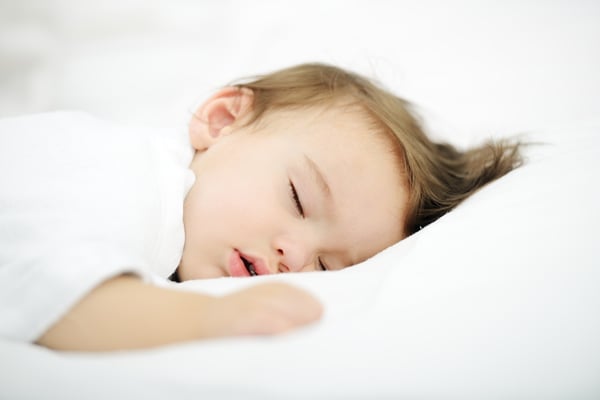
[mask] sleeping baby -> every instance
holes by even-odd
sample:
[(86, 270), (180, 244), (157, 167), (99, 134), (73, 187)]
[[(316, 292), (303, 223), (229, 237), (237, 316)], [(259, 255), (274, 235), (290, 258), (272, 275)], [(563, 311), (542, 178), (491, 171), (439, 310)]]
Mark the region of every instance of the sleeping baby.
[(225, 296), (217, 297), (154, 284), (155, 277), (177, 281), (226, 277), (244, 277), (293, 272), (332, 271), (355, 265), (431, 223), (484, 185), (509, 172), (521, 163), (520, 142), (490, 142), (465, 151), (429, 140), (410, 110), (408, 103), (360, 75), (324, 64), (302, 64), (222, 88), (194, 111), (187, 131), (122, 128), (79, 112), (57, 112), (0, 120), (0, 336), (14, 340), (34, 342), (53, 349), (86, 351), (143, 348), (178, 342), (235, 335), (275, 334), (318, 320), (323, 309), (311, 294), (285, 283), (262, 283)]

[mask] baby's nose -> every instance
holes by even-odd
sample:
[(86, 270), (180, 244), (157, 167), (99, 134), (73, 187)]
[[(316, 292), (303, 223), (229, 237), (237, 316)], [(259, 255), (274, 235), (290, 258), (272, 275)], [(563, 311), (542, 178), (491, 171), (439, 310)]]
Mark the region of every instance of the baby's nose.
[(278, 259), (278, 272), (298, 272), (304, 269), (310, 262), (311, 257), (307, 248), (308, 247), (303, 245), (299, 242), (297, 242), (287, 239), (282, 238), (276, 241), (274, 248)]

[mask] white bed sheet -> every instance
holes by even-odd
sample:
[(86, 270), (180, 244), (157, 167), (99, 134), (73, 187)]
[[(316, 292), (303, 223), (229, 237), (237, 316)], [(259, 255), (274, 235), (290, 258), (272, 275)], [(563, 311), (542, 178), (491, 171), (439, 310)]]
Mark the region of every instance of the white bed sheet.
[(284, 336), (268, 338), (242, 338), (191, 343), (152, 350), (105, 354), (60, 354), (30, 345), (0, 342), (1, 398), (103, 398), (318, 399), (414, 398), (427, 399), (596, 399), (600, 394), (600, 259), (597, 248), (600, 235), (600, 192), (597, 187), (600, 163), (600, 127), (569, 130), (569, 139), (561, 142), (564, 132), (544, 133), (543, 138), (556, 138), (552, 143), (531, 148), (529, 164), (497, 181), (430, 226), (362, 264), (344, 271), (243, 279), (226, 278), (184, 283), (181, 288), (219, 294), (268, 279), (287, 281), (306, 288), (320, 298), (327, 308), (322, 322)]
[(291, 275), (243, 280), (225, 279), (186, 283), (181, 288), (221, 293), (268, 279), (289, 281), (314, 292), (327, 307), (323, 322), (285, 336), (199, 342), (144, 351), (104, 354), (60, 354), (27, 344), (0, 341), (0, 398), (296, 399), (484, 399), (600, 399), (600, 255), (598, 249), (600, 218), (600, 147), (600, 3), (592, 0), (541, 2), (534, 0), (500, 2), (471, 0), (283, 2), (273, 0), (216, 2), (113, 0), (93, 3), (70, 0), (0, 2), (0, 116), (73, 107), (125, 123), (164, 125), (185, 121), (192, 106), (230, 79), (306, 61), (331, 62), (373, 76), (418, 105), (433, 135), (465, 146), (486, 137), (533, 131), (531, 139), (554, 144), (530, 148), (531, 163), (489, 186), (431, 226), (359, 266), (340, 272)]

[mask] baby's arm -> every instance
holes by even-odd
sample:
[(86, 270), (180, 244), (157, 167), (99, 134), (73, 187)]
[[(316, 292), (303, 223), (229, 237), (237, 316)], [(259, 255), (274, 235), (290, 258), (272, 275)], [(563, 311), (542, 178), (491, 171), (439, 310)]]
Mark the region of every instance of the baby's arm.
[(222, 297), (215, 297), (192, 292), (168, 289), (150, 285), (133, 276), (121, 276), (108, 281), (91, 292), (67, 314), (38, 339), (37, 343), (52, 349), (96, 351), (142, 348), (192, 340), (236, 335), (270, 334), (279, 333), (321, 318), (322, 306), (308, 293), (288, 285), (279, 283), (262, 284)]

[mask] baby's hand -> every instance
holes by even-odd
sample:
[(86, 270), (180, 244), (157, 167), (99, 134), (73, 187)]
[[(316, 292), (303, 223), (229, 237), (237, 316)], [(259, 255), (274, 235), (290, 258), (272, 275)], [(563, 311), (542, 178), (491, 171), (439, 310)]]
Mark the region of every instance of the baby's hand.
[(321, 316), (322, 308), (315, 298), (304, 291), (285, 284), (271, 283), (259, 285), (222, 297), (215, 297), (199, 293), (164, 288), (144, 283), (138, 278), (130, 276), (120, 276), (106, 281), (90, 292), (64, 316), (45, 332), (36, 342), (50, 348), (64, 350), (104, 351), (109, 350), (143, 348), (186, 341), (236, 335), (275, 334), (315, 321)]
[(205, 322), (217, 329), (216, 336), (245, 335), (276, 334), (316, 321), (321, 317), (323, 309), (321, 305), (314, 297), (303, 290), (283, 283), (265, 283), (216, 299), (210, 312), (211, 318)]

